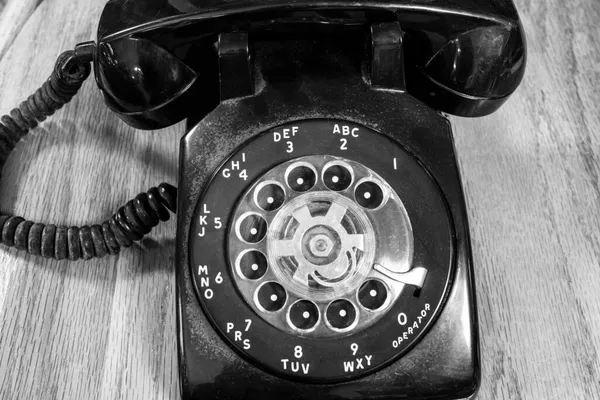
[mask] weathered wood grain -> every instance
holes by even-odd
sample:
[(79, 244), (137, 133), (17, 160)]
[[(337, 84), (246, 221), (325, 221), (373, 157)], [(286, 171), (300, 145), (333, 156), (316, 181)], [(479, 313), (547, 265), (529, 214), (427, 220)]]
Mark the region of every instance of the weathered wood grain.
[(0, 62), (2, 59), (4, 54), (12, 43), (14, 39), (19, 33), (23, 26), (42, 0), (0, 0)]
[[(2, 249), (0, 257), (0, 399), (56, 399), (119, 398), (170, 399), (178, 396), (174, 302), (174, 221), (157, 228), (148, 240), (116, 257), (94, 262), (61, 263), (32, 258)], [(91, 78), (76, 99), (18, 146), (4, 168), (0, 185), (0, 208), (44, 222), (80, 225), (100, 222), (131, 197), (163, 181), (176, 182), (178, 139), (182, 132), (182, 126), (154, 133), (136, 132), (122, 123), (105, 108)], [(94, 39), (98, 18), (105, 0), (44, 1), (29, 18), (0, 63), (0, 109), (4, 113), (32, 92), (48, 75), (58, 54), (79, 42)]]
[[(596, 0), (532, 0), (518, 2), (528, 37), (529, 59), (527, 76), (519, 90), (499, 112), (480, 120), (453, 119), (471, 226), (482, 340), (482, 384), (478, 399), (600, 399), (600, 267), (600, 192), (598, 178), (600, 171), (600, 39), (600, 8)], [(13, 251), (0, 250), (0, 399), (63, 399), (88, 398), (115, 399), (177, 399), (178, 395), (174, 303), (174, 221), (158, 228), (146, 242), (115, 257), (93, 262), (62, 263), (35, 259)], [(90, 79), (76, 99), (18, 146), (4, 170), (0, 184), (0, 208), (48, 223), (84, 224), (101, 221), (130, 197), (162, 181), (176, 182), (177, 148), (183, 125), (157, 132), (139, 132), (129, 128), (107, 110)], [(81, 41), (92, 39), (105, 0), (46, 0), (31, 14), (0, 61), (0, 113), (6, 112), (33, 91), (48, 74), (58, 53)]]
[(488, 118), (472, 121), (462, 120), (455, 123), (456, 141), (468, 201), (476, 271), (482, 339), (483, 381), (480, 398), (523, 398), (527, 399), (600, 398), (600, 363), (598, 357), (600, 342), (599, 260), (600, 204), (598, 185), (600, 132), (600, 120), (597, 106), (600, 102), (599, 33), (600, 8), (595, 0), (580, 0), (567, 3), (552, 0), (518, 2), (528, 37), (529, 58), (527, 75), (518, 92), (503, 109)]

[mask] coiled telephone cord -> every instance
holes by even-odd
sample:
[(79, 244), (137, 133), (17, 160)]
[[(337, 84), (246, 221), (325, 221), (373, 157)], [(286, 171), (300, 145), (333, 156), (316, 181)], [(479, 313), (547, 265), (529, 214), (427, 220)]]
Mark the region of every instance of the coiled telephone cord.
[[(21, 217), (0, 213), (0, 242), (4, 245), (26, 251), (31, 254), (59, 260), (67, 259), (71, 260), (101, 258), (108, 254), (118, 254), (121, 248), (130, 247), (134, 241), (138, 241), (160, 222), (169, 220), (170, 212), (176, 213), (176, 188), (166, 183), (162, 184), (138, 195), (123, 206), (109, 219), (100, 224), (80, 227), (70, 227), (50, 225), (28, 221)], [(89, 49), (94, 46), (88, 45), (60, 55), (49, 79), (30, 97), (7, 115), (0, 118), (0, 171), (11, 152), (19, 141), (32, 129), (70, 101), (90, 74), (92, 57)]]

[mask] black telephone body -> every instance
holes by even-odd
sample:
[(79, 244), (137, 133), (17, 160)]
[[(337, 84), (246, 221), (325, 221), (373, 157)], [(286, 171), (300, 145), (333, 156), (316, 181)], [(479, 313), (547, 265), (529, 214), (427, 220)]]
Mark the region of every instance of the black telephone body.
[(187, 133), (181, 140), (176, 267), (178, 334), (181, 390), (183, 399), (431, 399), (468, 397), (476, 392), (479, 382), (478, 326), (467, 216), (449, 121), (443, 113), (469, 117), (485, 116), (500, 107), (519, 85), (525, 71), (526, 49), (521, 23), (512, 0), (277, 1), (163, 0), (109, 0), (101, 17), (94, 63), (96, 80), (108, 106), (127, 123), (140, 129), (157, 129), (187, 119)]

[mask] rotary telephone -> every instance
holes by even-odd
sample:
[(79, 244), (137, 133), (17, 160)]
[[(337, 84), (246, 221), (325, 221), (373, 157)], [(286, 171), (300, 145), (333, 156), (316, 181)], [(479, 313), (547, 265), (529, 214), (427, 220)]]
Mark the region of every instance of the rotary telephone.
[(412, 0), (376, 1), (252, 0), (223, 2), (219, 0), (110, 0), (100, 18), (97, 43), (83, 43), (63, 57), (48, 83), (0, 124), (7, 150), (15, 146), (6, 137), (17, 137), (73, 97), (93, 62), (96, 80), (107, 105), (127, 123), (141, 129), (159, 129), (187, 118), (187, 132), (181, 140), (179, 190), (164, 184), (136, 197), (103, 224), (80, 228), (51, 227), (4, 215), (0, 219), (3, 243), (49, 257), (78, 259), (113, 253), (139, 239), (171, 211), (178, 210), (176, 278), (180, 379), (183, 399), (342, 399), (459, 398), (474, 395), (479, 383), (478, 335), (472, 262), (465, 206), (447, 113), (467, 117), (485, 116), (500, 107), (518, 86), (525, 70), (525, 41), (517, 12), (511, 0)]

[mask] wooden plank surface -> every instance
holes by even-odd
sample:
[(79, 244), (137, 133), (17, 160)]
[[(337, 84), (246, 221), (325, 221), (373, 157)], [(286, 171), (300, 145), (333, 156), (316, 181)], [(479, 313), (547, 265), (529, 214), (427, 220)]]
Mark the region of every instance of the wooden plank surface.
[(13, 41), (42, 0), (0, 0), (0, 60), (2, 60), (3, 56), (10, 46), (12, 45)]
[[(482, 384), (478, 399), (600, 399), (600, 242), (597, 235), (600, 229), (600, 114), (597, 109), (600, 99), (600, 6), (597, 0), (522, 0), (517, 2), (528, 37), (528, 73), (520, 89), (500, 111), (481, 120), (453, 119), (456, 142), (468, 206), (475, 263), (482, 348)], [(0, 399), (178, 399), (178, 386), (174, 304), (174, 221), (158, 227), (146, 241), (116, 257), (97, 261), (71, 263), (42, 260), (0, 248)], [(82, 225), (101, 221), (132, 196), (162, 181), (176, 182), (178, 139), (183, 133), (183, 124), (157, 132), (140, 132), (126, 126), (107, 110), (91, 78), (74, 101), (19, 144), (4, 169), (0, 186), (0, 209), (48, 223)], [(5, 113), (37, 88), (48, 75), (58, 54), (82, 41), (94, 39), (96, 25), (105, 0), (43, 0), (21, 24), (0, 60), (0, 115)]]

